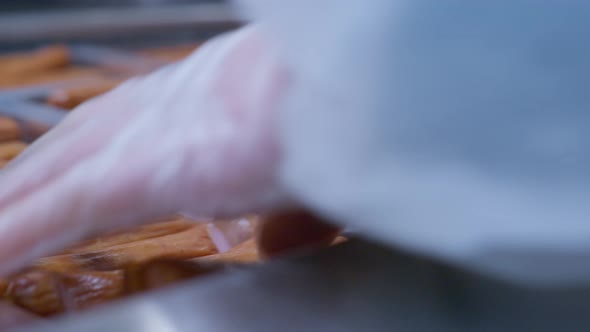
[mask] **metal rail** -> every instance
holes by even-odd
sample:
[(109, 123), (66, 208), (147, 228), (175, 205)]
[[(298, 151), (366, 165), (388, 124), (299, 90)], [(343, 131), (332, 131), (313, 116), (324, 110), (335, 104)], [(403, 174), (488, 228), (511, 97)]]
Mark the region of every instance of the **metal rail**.
[(230, 7), (225, 4), (189, 4), (187, 5), (172, 5), (164, 7), (108, 8), (104, 8), (73, 10), (65, 10), (57, 12), (45, 12), (17, 14), (13, 13), (0, 15), (0, 43), (7, 42), (18, 42), (60, 38), (65, 39), (109, 35), (115, 35), (121, 33), (133, 33), (175, 29), (196, 29), (214, 26), (228, 26), (239, 25), (240, 21)]

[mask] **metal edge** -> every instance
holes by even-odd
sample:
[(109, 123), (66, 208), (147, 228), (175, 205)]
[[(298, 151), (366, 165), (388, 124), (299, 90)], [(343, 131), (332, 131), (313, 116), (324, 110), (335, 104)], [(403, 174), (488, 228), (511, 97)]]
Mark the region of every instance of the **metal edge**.
[(68, 113), (68, 112), (60, 108), (31, 101), (22, 100), (7, 98), (0, 98), (0, 115), (1, 115), (13, 118), (29, 123), (29, 122), (50, 127), (57, 125)]
[(41, 13), (11, 14), (0, 15), (0, 42), (20, 42), (28, 40), (34, 40), (54, 38), (70, 38), (122, 33), (127, 32), (142, 32), (175, 28), (196, 28), (217, 25), (239, 25), (241, 21), (228, 4), (194, 4), (192, 5), (174, 5), (166, 7), (93, 9)]

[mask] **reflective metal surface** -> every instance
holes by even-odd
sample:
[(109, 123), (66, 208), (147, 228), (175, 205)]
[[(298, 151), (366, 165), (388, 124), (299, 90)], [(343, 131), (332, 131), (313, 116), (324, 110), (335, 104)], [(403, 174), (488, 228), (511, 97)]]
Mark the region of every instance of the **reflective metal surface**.
[(140, 31), (146, 29), (151, 30), (177, 28), (192, 28), (200, 26), (231, 23), (235, 18), (226, 5), (180, 5), (161, 8), (136, 8), (96, 9), (42, 13), (38, 12), (34, 13), (13, 14), (0, 16), (0, 41), (7, 41), (29, 39), (84, 36), (105, 33), (115, 33), (121, 31), (128, 32), (132, 30)]
[(234, 271), (189, 283), (71, 318), (25, 330), (31, 332), (51, 330), (66, 331), (240, 331), (272, 332), (281, 331), (394, 331), (398, 332), (431, 331), (443, 332), (472, 331), (484, 332), (489, 331), (513, 332), (532, 331), (588, 331), (590, 321), (587, 312), (590, 289), (586, 284), (573, 289), (533, 289), (510, 284), (361, 241), (352, 241), (341, 246), (331, 248), (318, 255), (271, 263), (261, 266)]
[(58, 124), (67, 114), (64, 110), (45, 104), (31, 102), (12, 99), (4, 99), (0, 98), (0, 115), (11, 117), (22, 121), (31, 122), (44, 125), (48, 127), (52, 127)]
[(110, 8), (149, 7), (160, 7), (173, 5), (186, 4), (223, 3), (228, 1), (222, 0), (4, 0), (0, 2), (0, 12), (12, 12), (14, 13), (30, 11), (58, 11), (68, 9)]
[(188, 3), (166, 2), (158, 6), (135, 5), (131, 6), (91, 6), (87, 7), (67, 6), (59, 7), (59, 10), (0, 11), (0, 52), (5, 52), (30, 48), (40, 44), (57, 43), (91, 43), (115, 46), (145, 47), (203, 40), (221, 32), (236, 28), (240, 23), (229, 5), (222, 3)]

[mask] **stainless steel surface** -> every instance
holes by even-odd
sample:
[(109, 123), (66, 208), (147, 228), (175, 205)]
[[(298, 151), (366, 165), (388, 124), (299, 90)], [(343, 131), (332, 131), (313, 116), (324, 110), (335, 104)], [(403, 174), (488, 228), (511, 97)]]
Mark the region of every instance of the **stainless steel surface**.
[(0, 98), (0, 115), (11, 117), (22, 121), (52, 127), (59, 123), (68, 113), (59, 108), (44, 104), (42, 104), (31, 101), (18, 100), (10, 98)]
[(68, 332), (72, 331), (202, 331), (231, 332), (350, 331), (394, 331), (479, 332), (566, 331), (571, 332), (588, 331), (590, 320), (587, 313), (587, 300), (590, 295), (589, 284), (567, 289), (532, 289), (503, 282), (361, 241), (355, 240), (340, 246), (331, 248), (316, 256), (271, 263), (262, 266), (233, 271), (188, 283), (70, 318), (24, 330), (31, 332), (52, 330)]
[(153, 31), (171, 29), (201, 29), (209, 26), (220, 25), (232, 25), (237, 24), (237, 18), (226, 4), (183, 4), (158, 7), (97, 8), (49, 12), (15, 13), (7, 13), (0, 15), (0, 42), (22, 42), (28, 40), (34, 40), (58, 38), (87, 37), (99, 35), (116, 35), (120, 33), (139, 32), (143, 33)]
[(28, 85), (30, 86), (15, 88), (0, 88), (0, 108), (3, 100), (10, 99), (26, 99), (45, 98), (52, 92), (59, 88), (62, 88), (90, 84), (95, 80), (87, 78), (78, 78), (74, 79), (68, 79), (57, 82), (42, 84)]
[(112, 48), (93, 45), (73, 45), (69, 47), (73, 61), (80, 64), (97, 66), (130, 74), (140, 74), (149, 72), (166, 64), (168, 62), (148, 57), (142, 56)]
[(76, 8), (80, 9), (97, 8), (147, 7), (157, 7), (182, 4), (209, 3), (219, 3), (228, 2), (225, 0), (4, 0), (0, 2), (0, 12), (19, 12), (35, 10), (38, 11), (57, 11), (65, 9), (71, 9)]

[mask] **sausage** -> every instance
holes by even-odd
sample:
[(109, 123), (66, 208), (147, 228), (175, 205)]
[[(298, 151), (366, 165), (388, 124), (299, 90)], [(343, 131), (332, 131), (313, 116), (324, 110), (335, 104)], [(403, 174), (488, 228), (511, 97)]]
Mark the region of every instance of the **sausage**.
[(82, 242), (62, 252), (62, 254), (66, 254), (90, 252), (105, 250), (117, 245), (126, 244), (177, 233), (187, 230), (195, 226), (195, 222), (182, 218), (177, 218), (169, 220), (163, 221), (155, 223), (109, 234), (93, 239)]
[(23, 142), (17, 141), (10, 141), (8, 142), (0, 143), (0, 161), (8, 162), (22, 152), (27, 146), (27, 144)]
[[(193, 227), (198, 226), (193, 222), (182, 218), (173, 220), (157, 223), (103, 236), (82, 242), (63, 251), (59, 254), (38, 259), (34, 264), (35, 267), (56, 272), (63, 272), (80, 270), (109, 269), (108, 264), (105, 268), (103, 257), (110, 257), (114, 255), (128, 255), (128, 258), (119, 258), (118, 261), (145, 261), (157, 258), (165, 253), (152, 250), (144, 252), (143, 258), (132, 257), (136, 252), (141, 251), (144, 246), (149, 246), (154, 243), (147, 240), (149, 240), (183, 232), (188, 230)], [(108, 253), (113, 249), (118, 250), (117, 252)], [(120, 267), (113, 262), (115, 268)], [(93, 260), (99, 264), (93, 265)], [(89, 262), (89, 257), (92, 257)]]
[(0, 142), (15, 140), (21, 138), (22, 133), (19, 124), (14, 120), (10, 118), (0, 117)]
[(25, 87), (29, 85), (40, 84), (73, 80), (87, 81), (98, 79), (103, 79), (106, 75), (100, 69), (71, 66), (69, 67), (57, 70), (49, 70), (40, 72), (24, 74), (17, 76), (4, 76), (0, 75), (0, 88), (14, 88)]
[(70, 64), (71, 59), (69, 50), (64, 45), (56, 45), (43, 48), (36, 51), (19, 54), (13, 54), (0, 57), (0, 77), (14, 77), (27, 74), (36, 73), (58, 68), (62, 68)]
[(144, 264), (132, 265), (124, 270), (125, 279), (125, 292), (130, 294), (160, 288), (174, 283), (179, 281), (202, 276), (221, 271), (226, 267), (220, 264), (202, 264), (198, 262), (192, 261), (162, 260), (155, 260)]
[[(208, 236), (206, 224), (197, 224), (182, 218), (140, 227), (128, 232), (110, 235), (82, 243), (68, 250), (66, 254), (43, 258), (28, 270), (6, 279), (0, 279), (0, 293), (5, 301), (9, 301), (37, 315), (48, 316), (68, 312), (77, 311), (129, 295), (163, 287), (184, 280), (204, 276), (223, 271), (228, 267), (238, 264), (251, 264), (261, 262), (255, 237), (241, 243), (224, 253), (217, 253)], [(333, 245), (347, 240), (339, 235), (332, 243)]]
[(227, 264), (205, 264), (193, 261), (158, 259), (139, 264), (131, 264), (122, 269), (106, 271), (70, 271), (58, 272), (36, 268), (11, 277), (7, 282), (2, 293), (2, 298), (40, 316), (50, 316), (66, 312), (78, 311), (128, 295), (163, 287), (179, 281), (203, 276), (224, 270)]
[(84, 251), (42, 258), (35, 263), (35, 267), (55, 271), (82, 270), (109, 270), (120, 269), (133, 264), (139, 264), (157, 259), (174, 259), (181, 260), (209, 255), (217, 253), (216, 247), (211, 240), (204, 224), (195, 224), (189, 229), (175, 233), (133, 242), (119, 244), (95, 251)]
[(4, 299), (41, 316), (47, 316), (65, 312), (80, 310), (124, 295), (123, 271), (92, 271), (61, 273), (37, 269), (22, 273), (10, 279), (3, 295)]
[(192, 53), (198, 48), (199, 44), (190, 44), (188, 45), (183, 45), (143, 50), (139, 52), (138, 51), (139, 55), (142, 55), (166, 61), (172, 62), (181, 60), (186, 57)]
[(195, 226), (185, 231), (174, 234), (163, 236), (142, 241), (114, 246), (104, 251), (74, 254), (75, 260), (79, 262), (83, 266), (87, 266), (99, 270), (105, 270), (119, 268), (132, 264), (137, 264), (156, 259), (185, 259), (210, 255), (216, 253), (217, 249), (209, 237), (205, 225), (201, 224), (196, 224)]

